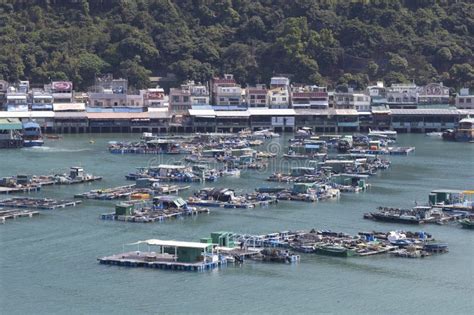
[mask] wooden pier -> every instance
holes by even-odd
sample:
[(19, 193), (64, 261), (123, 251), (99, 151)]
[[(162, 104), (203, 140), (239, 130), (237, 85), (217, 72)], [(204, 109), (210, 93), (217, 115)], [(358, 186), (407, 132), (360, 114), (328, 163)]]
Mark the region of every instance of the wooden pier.
[(21, 208), (32, 209), (49, 210), (53, 210), (58, 208), (62, 208), (75, 206), (81, 203), (81, 201), (56, 200), (53, 199), (41, 198), (18, 197), (14, 198), (0, 200), (0, 206), (7, 208)]
[(4, 224), (8, 219), (15, 219), (23, 217), (28, 217), (30, 218), (34, 216), (39, 215), (39, 211), (26, 210), (22, 209), (0, 209), (0, 223)]

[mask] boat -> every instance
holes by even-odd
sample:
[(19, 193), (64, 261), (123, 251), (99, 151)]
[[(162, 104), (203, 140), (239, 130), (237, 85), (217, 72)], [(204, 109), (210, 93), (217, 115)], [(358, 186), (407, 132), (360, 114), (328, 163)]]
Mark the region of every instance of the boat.
[(53, 140), (58, 140), (63, 139), (63, 136), (59, 135), (46, 135), (45, 138)]
[(25, 147), (29, 147), (42, 146), (44, 143), (40, 125), (34, 121), (30, 120), (22, 124), (23, 130), (22, 129), (23, 139), (23, 146)]
[(448, 129), (443, 132), (442, 135), (443, 140), (451, 141), (466, 142), (474, 142), (474, 118), (467, 117), (460, 120), (459, 125), (456, 129)]
[(443, 134), (443, 132), (428, 132), (430, 133), (426, 133), (426, 136), (438, 138), (442, 138)]
[(221, 176), (227, 176), (236, 177), (240, 177), (241, 172), (240, 171), (239, 169), (235, 168), (231, 169), (226, 169), (220, 172)]
[(394, 139), (394, 141), (397, 137), (397, 131), (389, 130), (371, 130), (369, 127), (369, 133), (368, 135), (369, 137), (374, 136), (385, 136), (391, 139)]
[(458, 222), (461, 224), (462, 228), (469, 229), (474, 229), (474, 220), (468, 218), (464, 219), (463, 219)]

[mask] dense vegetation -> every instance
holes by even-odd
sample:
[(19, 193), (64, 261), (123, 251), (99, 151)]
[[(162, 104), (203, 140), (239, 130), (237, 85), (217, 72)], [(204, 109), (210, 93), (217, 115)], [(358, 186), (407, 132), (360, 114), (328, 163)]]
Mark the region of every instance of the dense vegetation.
[(345, 84), (360, 88), (370, 81), (384, 79), (387, 83), (413, 81), (421, 85), (431, 81), (443, 81), (450, 86), (474, 85), (474, 5), (472, 1), (396, 0), (350, 1), (274, 0), (24, 0), (13, 0), (0, 3), (0, 77), (10, 81), (28, 79), (35, 83), (43, 83), (55, 79), (72, 79), (81, 89), (91, 85), (96, 75), (110, 72), (118, 76), (126, 76), (135, 88), (149, 85), (148, 76), (174, 73), (179, 80), (191, 79), (205, 81), (214, 74), (234, 73), (240, 83), (267, 82), (273, 74), (287, 74), (296, 82), (334, 85)]

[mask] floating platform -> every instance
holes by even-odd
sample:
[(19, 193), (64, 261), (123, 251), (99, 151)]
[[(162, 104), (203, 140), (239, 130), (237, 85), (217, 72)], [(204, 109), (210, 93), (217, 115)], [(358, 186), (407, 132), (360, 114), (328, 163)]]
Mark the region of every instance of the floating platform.
[(31, 217), (39, 215), (39, 211), (28, 210), (20, 209), (0, 209), (0, 223), (3, 224), (9, 219), (15, 219), (24, 217), (28, 217), (31, 218)]
[(0, 207), (11, 208), (25, 208), (29, 209), (50, 210), (61, 208), (76, 206), (82, 202), (80, 201), (59, 200), (44, 198), (15, 197), (17, 198), (13, 198), (0, 200)]
[(195, 216), (199, 214), (210, 213), (209, 209), (205, 208), (198, 208), (198, 209), (182, 211), (164, 210), (155, 210), (141, 211), (131, 215), (118, 215), (115, 213), (109, 213), (103, 214), (99, 217), (103, 220), (121, 221), (126, 222), (148, 223), (161, 222), (172, 219), (187, 216)]
[(113, 265), (129, 267), (137, 267), (157, 269), (180, 271), (189, 271), (200, 272), (214, 269), (227, 264), (227, 260), (224, 259), (213, 262), (200, 262), (188, 263), (175, 261), (174, 257), (169, 254), (160, 254), (153, 252), (146, 252), (136, 251), (134, 252), (130, 252), (99, 258), (98, 260), (100, 264)]
[(33, 186), (27, 186), (11, 187), (7, 187), (1, 186), (0, 189), (0, 194), (22, 193), (24, 193), (36, 192), (40, 191), (41, 187), (40, 185), (35, 185)]
[(138, 199), (149, 199), (156, 194), (162, 195), (163, 194), (176, 194), (181, 191), (186, 190), (190, 188), (190, 186), (168, 185), (160, 185), (159, 187), (151, 188), (137, 188), (135, 184), (131, 185), (127, 185), (104, 189), (98, 189), (83, 193), (74, 195), (74, 198), (90, 199), (101, 200), (134, 199), (135, 196)]

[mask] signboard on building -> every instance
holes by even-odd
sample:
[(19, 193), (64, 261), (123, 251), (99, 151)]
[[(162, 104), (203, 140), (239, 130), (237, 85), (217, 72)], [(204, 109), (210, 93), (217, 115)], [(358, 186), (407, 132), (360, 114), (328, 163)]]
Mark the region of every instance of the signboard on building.
[(164, 94), (161, 92), (147, 92), (146, 97), (149, 100), (160, 100), (164, 99)]
[(55, 81), (57, 82), (52, 82), (52, 90), (55, 91), (72, 91), (72, 82), (68, 81)]

